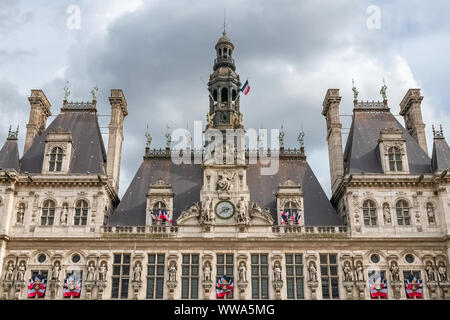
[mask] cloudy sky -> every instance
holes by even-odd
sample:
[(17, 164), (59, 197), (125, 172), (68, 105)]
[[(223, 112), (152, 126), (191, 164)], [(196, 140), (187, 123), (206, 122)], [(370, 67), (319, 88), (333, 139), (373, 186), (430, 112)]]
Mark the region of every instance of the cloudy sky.
[[(22, 151), (29, 106), (27, 98), (31, 89), (42, 88), (52, 104), (53, 115), (57, 114), (62, 104), (65, 82), (70, 81), (71, 101), (91, 100), (90, 91), (96, 84), (99, 88), (97, 107), (100, 115), (110, 115), (108, 97), (111, 88), (122, 88), (127, 99), (129, 113), (125, 125), (120, 194), (124, 192), (142, 160), (145, 144), (144, 134), (148, 123), (153, 137), (152, 147), (164, 147), (167, 123), (173, 129), (188, 125), (192, 129), (194, 120), (205, 120), (208, 104), (208, 94), (201, 80), (209, 77), (215, 55), (214, 46), (223, 29), (223, 10), (226, 9), (227, 33), (236, 46), (234, 56), (241, 79), (249, 78), (252, 92), (240, 100), (246, 128), (279, 128), (282, 123), (286, 132), (286, 147), (298, 147), (297, 136), (301, 127), (305, 132), (305, 145), (309, 162), (328, 195), (330, 187), (325, 125), (321, 112), (323, 98), (328, 88), (340, 88), (342, 97), (341, 114), (350, 116), (352, 108), (352, 78), (354, 78), (362, 100), (382, 100), (379, 92), (384, 77), (388, 87), (387, 94), (392, 113), (399, 114), (399, 102), (410, 87), (422, 88), (424, 117), (429, 149), (432, 145), (431, 125), (443, 123), (444, 131), (450, 131), (450, 91), (448, 87), (450, 41), (450, 4), (447, 0), (361, 1), (352, 0), (314, 1), (218, 1), (204, 0), (200, 1), (88, 0), (82, 1), (0, 0), (0, 137), (6, 138), (9, 125), (20, 125), (20, 147)], [(100, 121), (106, 146), (108, 117), (100, 116)], [(342, 116), (343, 127), (349, 128), (351, 117)], [(347, 139), (348, 128), (342, 137)], [(80, 20), (76, 20), (78, 8)]]

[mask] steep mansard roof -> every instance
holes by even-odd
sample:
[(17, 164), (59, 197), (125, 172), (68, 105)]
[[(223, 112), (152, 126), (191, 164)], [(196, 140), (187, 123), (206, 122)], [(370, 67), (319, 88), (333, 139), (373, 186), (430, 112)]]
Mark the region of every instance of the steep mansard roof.
[(5, 143), (0, 151), (0, 169), (14, 169), (18, 171), (20, 166), (19, 160), (19, 156), (17, 140), (15, 139), (8, 139)]
[(72, 158), (70, 164), (69, 173), (92, 173), (103, 174), (106, 161), (106, 153), (97, 118), (96, 111), (86, 111), (79, 110), (75, 111), (62, 111), (45, 130), (41, 135), (36, 136), (31, 146), (23, 156), (21, 160), (20, 172), (41, 173), (45, 148), (45, 143), (47, 135), (55, 129), (60, 127), (71, 133), (73, 146)]
[[(202, 166), (198, 164), (187, 164), (177, 165), (173, 164), (170, 158), (145, 158), (118, 207), (110, 218), (109, 225), (145, 225), (146, 209), (146, 196), (149, 186), (161, 178), (166, 182), (171, 185), (174, 193), (174, 208), (173, 216), (175, 221), (180, 215), (183, 210), (194, 202), (200, 201), (200, 192), (203, 182), (203, 175)], [(305, 224), (312, 226), (343, 225), (342, 221), (335, 211), (311, 169), (304, 159), (280, 159), (280, 166), (277, 174), (269, 176), (260, 175), (260, 164), (250, 165), (247, 172), (247, 181), (250, 192), (250, 202), (256, 202), (263, 208), (269, 208), (273, 218), (277, 222), (276, 201), (275, 194), (278, 190), (278, 185), (289, 178), (294, 182), (301, 185), (304, 195)]]
[(434, 172), (441, 170), (446, 170), (450, 169), (450, 149), (446, 141), (443, 136), (441, 137), (435, 137), (433, 146), (432, 161), (432, 168)]
[(380, 130), (387, 128), (395, 128), (400, 129), (403, 133), (403, 137), (406, 141), (406, 147), (410, 173), (415, 174), (421, 174), (432, 173), (431, 160), (427, 154), (422, 149), (418, 143), (397, 120), (387, 108), (375, 111), (373, 110), (354, 110), (353, 119), (344, 154), (344, 167), (345, 173), (383, 173), (382, 165), (380, 161), (378, 146), (378, 141), (380, 134)]

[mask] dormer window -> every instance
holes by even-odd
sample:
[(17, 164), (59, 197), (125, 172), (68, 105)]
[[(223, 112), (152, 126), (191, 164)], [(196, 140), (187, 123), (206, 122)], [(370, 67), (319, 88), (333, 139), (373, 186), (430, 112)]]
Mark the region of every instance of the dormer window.
[(60, 127), (53, 130), (47, 135), (43, 167), (42, 172), (49, 174), (63, 174), (68, 172), (69, 170), (73, 146), (72, 145), (72, 137), (71, 133)]
[(53, 148), (50, 154), (49, 167), (49, 171), (52, 172), (60, 172), (62, 168), (63, 156), (63, 149), (59, 147), (54, 147), (56, 148)]
[(160, 179), (149, 186), (149, 189), (147, 193), (147, 204), (146, 225), (148, 225), (172, 223), (173, 215), (173, 200), (174, 194), (171, 185), (167, 184), (164, 180)]
[(402, 156), (400, 151), (398, 147), (391, 147), (390, 149), (389, 147), (388, 155), (390, 171), (396, 172), (400, 172), (403, 171), (402, 160)]
[(380, 130), (379, 144), (378, 146), (380, 159), (384, 173), (389, 174), (405, 174), (409, 173), (409, 167), (406, 149), (406, 141), (403, 137), (403, 133), (400, 129), (396, 128), (388, 128)]

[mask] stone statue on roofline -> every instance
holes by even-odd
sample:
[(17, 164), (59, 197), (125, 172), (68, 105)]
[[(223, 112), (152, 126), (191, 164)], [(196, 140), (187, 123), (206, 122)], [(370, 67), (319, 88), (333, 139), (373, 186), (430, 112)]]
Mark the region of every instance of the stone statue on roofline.
[(357, 100), (359, 92), (356, 88), (355, 83), (354, 85), (354, 81), (352, 78), (352, 82), (353, 86), (352, 88), (354, 99), (355, 100)]
[(383, 78), (383, 86), (381, 87), (380, 94), (382, 95), (383, 99), (383, 100), (387, 100), (387, 96), (386, 93), (387, 87), (385, 83), (385, 81)]

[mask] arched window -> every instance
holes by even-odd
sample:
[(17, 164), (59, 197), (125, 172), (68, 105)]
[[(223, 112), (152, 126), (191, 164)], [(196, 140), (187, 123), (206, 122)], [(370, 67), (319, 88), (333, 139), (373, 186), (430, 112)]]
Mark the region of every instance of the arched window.
[(237, 92), (234, 88), (232, 91), (232, 99), (233, 101), (236, 100), (237, 96)]
[(55, 212), (55, 205), (54, 201), (50, 200), (47, 200), (43, 202), (41, 221), (41, 225), (45, 226), (49, 226), (53, 225)]
[(224, 102), (228, 102), (228, 89), (226, 88), (222, 88), (221, 91), (221, 101)]
[(398, 225), (410, 225), (410, 219), (409, 206), (406, 200), (399, 200), (396, 204), (396, 211), (397, 215)]
[(88, 212), (88, 203), (84, 200), (80, 200), (76, 203), (74, 221), (74, 225), (81, 225), (83, 226), (87, 224)]
[(219, 57), (219, 59), (222, 55), (222, 50), (220, 47), (218, 51)]
[(364, 224), (367, 226), (376, 226), (377, 224), (376, 205), (373, 201), (369, 200), (365, 200), (363, 204), (363, 210)]
[(400, 151), (399, 148), (395, 147), (391, 147), (388, 151), (388, 155), (390, 171), (398, 172), (403, 171), (402, 160), (402, 156)]
[(58, 147), (54, 147), (56, 148), (53, 148), (50, 154), (49, 167), (49, 171), (52, 172), (60, 172), (62, 169), (63, 152), (62, 148)]
[(217, 89), (214, 89), (213, 92), (212, 96), (213, 94), (213, 97), (214, 101), (217, 101)]
[(167, 217), (168, 220), (166, 205), (161, 201), (159, 201), (155, 203), (152, 210), (152, 223), (157, 223), (155, 222), (160, 221), (163, 223), (167, 222), (166, 221), (165, 217)]

